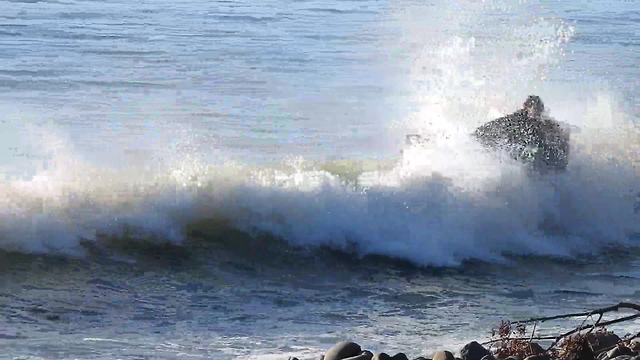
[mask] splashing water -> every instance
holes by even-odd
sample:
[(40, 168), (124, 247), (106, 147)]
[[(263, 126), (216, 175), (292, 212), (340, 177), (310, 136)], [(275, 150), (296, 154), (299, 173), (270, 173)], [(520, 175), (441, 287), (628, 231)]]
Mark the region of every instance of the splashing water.
[[(81, 242), (133, 233), (142, 238), (155, 238), (178, 243), (185, 240), (185, 227), (207, 219), (224, 219), (239, 229), (255, 233), (266, 232), (299, 246), (326, 246), (362, 254), (377, 254), (409, 260), (420, 265), (456, 265), (467, 259), (500, 261), (505, 254), (575, 256), (609, 247), (637, 245), (632, 236), (640, 232), (638, 214), (634, 212), (638, 190), (638, 139), (633, 119), (626, 115), (612, 93), (583, 83), (565, 83), (548, 80), (555, 68), (562, 67), (565, 49), (575, 36), (575, 28), (556, 18), (532, 15), (526, 6), (459, 2), (439, 5), (437, 13), (416, 5), (416, 13), (406, 9), (392, 13), (401, 27), (401, 40), (394, 45), (408, 60), (398, 62), (409, 67), (408, 77), (400, 87), (410, 94), (405, 101), (410, 111), (399, 121), (390, 121), (386, 135), (401, 139), (407, 133), (420, 133), (428, 142), (403, 148), (401, 155), (363, 167), (361, 158), (345, 159), (342, 171), (332, 167), (329, 161), (312, 161), (287, 153), (279, 165), (252, 165), (227, 158), (224, 149), (200, 154), (192, 148), (175, 153), (157, 148), (137, 166), (108, 167), (87, 159), (63, 136), (34, 136), (34, 131), (25, 130), (40, 146), (31, 145), (46, 159), (27, 178), (5, 174), (0, 193), (0, 248), (17, 251), (82, 253)], [(469, 135), (477, 125), (513, 110), (531, 93), (540, 94), (555, 118), (572, 126), (571, 160), (567, 172), (537, 177), (501, 154), (486, 152)]]

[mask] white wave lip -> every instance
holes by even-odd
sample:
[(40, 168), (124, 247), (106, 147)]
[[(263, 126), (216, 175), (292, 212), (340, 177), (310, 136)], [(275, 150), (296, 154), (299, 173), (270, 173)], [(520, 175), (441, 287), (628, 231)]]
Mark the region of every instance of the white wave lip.
[[(362, 254), (376, 254), (405, 259), (420, 265), (451, 266), (472, 258), (500, 262), (505, 254), (577, 256), (598, 251), (608, 246), (638, 246), (633, 236), (640, 233), (640, 223), (636, 209), (638, 198), (638, 133), (633, 121), (621, 110), (611, 91), (583, 84), (559, 84), (546, 80), (549, 69), (562, 65), (563, 50), (575, 31), (559, 21), (538, 19), (504, 31), (498, 39), (454, 32), (462, 25), (472, 31), (480, 26), (472, 22), (491, 9), (476, 3), (473, 16), (463, 17), (433, 38), (422, 39), (422, 28), (407, 20), (407, 37), (425, 43), (417, 50), (408, 85), (414, 95), (415, 111), (405, 120), (396, 122), (391, 132), (415, 131), (430, 139), (428, 144), (406, 148), (391, 169), (362, 172), (355, 183), (300, 159), (272, 168), (254, 168), (233, 162), (214, 166), (194, 154), (148, 169), (109, 169), (84, 162), (66, 146), (56, 146), (48, 167), (27, 180), (16, 180), (6, 176), (0, 189), (0, 247), (9, 251), (82, 253), (81, 241), (133, 232), (176, 242), (183, 241), (187, 225), (203, 219), (224, 218), (240, 229), (255, 232), (269, 232), (296, 246), (328, 246)], [(573, 126), (570, 164), (565, 173), (542, 176), (531, 175), (520, 164), (481, 148), (469, 135), (478, 124), (515, 109), (524, 98), (535, 90), (549, 106), (552, 116)]]

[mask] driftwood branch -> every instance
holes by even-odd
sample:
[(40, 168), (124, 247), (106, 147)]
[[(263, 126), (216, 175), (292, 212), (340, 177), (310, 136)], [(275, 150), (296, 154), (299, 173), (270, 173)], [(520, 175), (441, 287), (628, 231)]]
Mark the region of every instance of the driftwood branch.
[(599, 325), (601, 320), (602, 320), (603, 316), (603, 314), (601, 313), (596, 321), (591, 328), (588, 333), (590, 333)]
[(622, 302), (613, 306), (607, 307), (585, 312), (574, 313), (545, 317), (533, 318), (526, 320), (515, 321), (511, 323), (518, 324), (523, 323), (521, 324), (536, 322), (543, 322), (551, 320), (570, 318), (579, 317), (584, 317), (589, 316), (595, 314), (601, 314), (618, 311), (622, 309), (629, 309), (634, 310), (640, 312), (640, 305), (636, 304)]
[(567, 337), (583, 330), (591, 328), (590, 332), (597, 327), (601, 328), (610, 325), (639, 318), (640, 318), (640, 313), (638, 314), (632, 315), (624, 317), (609, 321), (599, 323), (592, 326), (588, 326), (582, 325), (576, 328), (562, 334), (557, 337), (556, 340), (549, 348), (550, 349), (563, 339)]
[[(509, 338), (509, 340), (522, 341), (541, 340), (553, 340), (557, 339), (557, 336), (554, 336), (550, 335), (549, 336), (545, 336), (523, 337), (519, 337)], [(504, 341), (504, 339), (491, 339), (493, 340), (486, 341), (481, 343), (481, 345), (488, 345)]]
[[(568, 344), (587, 340), (580, 340), (591, 334), (597, 329), (606, 331), (606, 326), (615, 324), (640, 318), (640, 305), (631, 303), (622, 302), (616, 305), (593, 310), (589, 311), (534, 318), (512, 322), (503, 322), (497, 332), (498, 338), (484, 342), (483, 345), (487, 345), (500, 344), (498, 351), (514, 352), (523, 351), (522, 345), (528, 345), (526, 348), (533, 352), (531, 344), (533, 340), (552, 340), (551, 344), (545, 351), (545, 353), (557, 353), (558, 350), (569, 345)], [(558, 335), (540, 335), (536, 336), (537, 324), (547, 321), (583, 317), (585, 317), (579, 326)], [(621, 310), (633, 310), (638, 313), (606, 321), (602, 321), (604, 314), (619, 311)], [(524, 324), (533, 323), (533, 329), (530, 336), (525, 336), (525, 331)], [(639, 333), (623, 341), (628, 341), (640, 337)], [(586, 324), (588, 319), (594, 319), (597, 314), (597, 319), (591, 324)], [(512, 337), (512, 334), (520, 336)]]

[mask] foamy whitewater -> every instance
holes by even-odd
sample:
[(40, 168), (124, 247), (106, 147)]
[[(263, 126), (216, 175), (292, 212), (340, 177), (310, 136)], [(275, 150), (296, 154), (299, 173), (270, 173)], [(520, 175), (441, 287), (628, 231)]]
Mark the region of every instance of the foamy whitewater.
[[(179, 357), (284, 359), (291, 354), (311, 357), (337, 340), (349, 336), (374, 349), (415, 349), (415, 356), (486, 334), (498, 320), (640, 299), (640, 131), (640, 12), (635, 2), (485, 1), (359, 1), (246, 1), (230, 2), (9, 1), (0, 3), (0, 322), (0, 344), (9, 358), (175, 358)], [(551, 116), (572, 129), (568, 170), (555, 174), (536, 174), (503, 154), (485, 151), (470, 135), (477, 126), (518, 109), (529, 94), (541, 95)], [(424, 143), (405, 145), (406, 134), (421, 134)]]

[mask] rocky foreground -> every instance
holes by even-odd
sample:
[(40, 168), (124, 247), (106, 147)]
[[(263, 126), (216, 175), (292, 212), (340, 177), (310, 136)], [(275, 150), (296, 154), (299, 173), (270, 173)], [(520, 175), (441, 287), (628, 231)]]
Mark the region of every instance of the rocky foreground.
[[(417, 360), (640, 360), (640, 332), (621, 338), (612, 332), (607, 330), (607, 326), (640, 319), (640, 304), (622, 302), (615, 305), (583, 312), (535, 318), (516, 322), (502, 321), (497, 328), (492, 330), (492, 339), (481, 344), (475, 341), (464, 346), (455, 357), (453, 352), (445, 350), (435, 352), (431, 357), (419, 356), (412, 359)], [(374, 354), (354, 342), (344, 341), (335, 345), (320, 356), (319, 360), (410, 360), (406, 354), (398, 353), (392, 356), (385, 353)], [(539, 334), (538, 325), (549, 321), (582, 318), (581, 325), (560, 334)], [(611, 320), (605, 320), (603, 315), (628, 310), (636, 311), (635, 314), (616, 318)], [(532, 330), (527, 332), (527, 326), (533, 324)], [(533, 340), (544, 342), (545, 347)], [(293, 356), (288, 360), (299, 360)]]
[[(578, 334), (565, 340), (557, 347), (553, 345), (547, 349), (535, 342), (516, 338), (512, 339), (501, 339), (497, 341), (490, 341), (491, 345), (487, 348), (475, 341), (463, 346), (456, 357), (452, 351), (445, 350), (435, 352), (431, 357), (419, 356), (412, 359), (417, 360), (640, 360), (640, 337), (636, 336), (624, 340), (610, 332), (601, 331), (593, 333)], [(375, 354), (367, 350), (363, 350), (359, 344), (352, 342), (345, 341), (336, 344), (319, 357), (319, 360), (407, 360), (411, 359), (404, 353), (390, 355), (383, 352)], [(294, 357), (290, 357), (289, 360), (299, 360)]]

